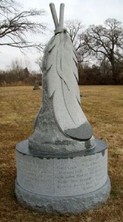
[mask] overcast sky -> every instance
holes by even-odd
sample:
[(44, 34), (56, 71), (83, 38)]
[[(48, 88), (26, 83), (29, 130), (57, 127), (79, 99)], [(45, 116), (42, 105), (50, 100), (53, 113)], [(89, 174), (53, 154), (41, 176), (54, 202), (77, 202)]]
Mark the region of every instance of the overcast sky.
[[(114, 18), (122, 22), (123, 22), (123, 0), (51, 0), (53, 1), (45, 0), (17, 0), (23, 7), (23, 9), (31, 9), (29, 8), (43, 9), (46, 11), (46, 15), (42, 17), (41, 16), (41, 21), (45, 23), (47, 23), (49, 30), (53, 30), (54, 28), (52, 19), (49, 7), (49, 3), (51, 2), (55, 3), (56, 9), (58, 15), (59, 9), (60, 2), (61, 3), (65, 3), (65, 20), (72, 19), (77, 19), (79, 20), (86, 26), (93, 24), (97, 25), (99, 24), (103, 24), (104, 21), (108, 18)], [(22, 54), (19, 50), (13, 48), (7, 47), (1, 47), (0, 50), (0, 69), (10, 68), (12, 61), (16, 60), (16, 59), (20, 61), (26, 68), (26, 65), (29, 69), (38, 70), (38, 66), (35, 61), (36, 61), (39, 56), (39, 54), (35, 52), (31, 51), (26, 51), (26, 55)], [(38, 41), (45, 42), (52, 36), (48, 32), (43, 36), (38, 36)]]

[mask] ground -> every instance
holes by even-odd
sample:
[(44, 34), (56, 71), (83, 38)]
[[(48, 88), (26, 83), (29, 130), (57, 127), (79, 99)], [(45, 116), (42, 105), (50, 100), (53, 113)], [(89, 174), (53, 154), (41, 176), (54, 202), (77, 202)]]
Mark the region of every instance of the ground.
[(97, 209), (74, 216), (75, 215), (67, 215), (63, 216), (55, 215), (45, 215), (23, 208), (16, 200), (14, 193), (14, 183), (16, 176), (15, 145), (19, 142), (29, 137), (33, 131), (33, 125), (35, 117), (39, 109), (41, 101), (41, 90), (33, 90), (33, 87), (29, 86), (24, 87), (20, 86), (21, 87), (0, 87), (0, 222), (40, 222), (119, 222), (123, 221), (123, 86), (80, 86), (82, 105), (83, 109), (93, 128), (94, 135), (98, 138), (106, 140), (109, 146), (109, 175), (111, 180), (112, 188), (111, 195), (107, 202)]

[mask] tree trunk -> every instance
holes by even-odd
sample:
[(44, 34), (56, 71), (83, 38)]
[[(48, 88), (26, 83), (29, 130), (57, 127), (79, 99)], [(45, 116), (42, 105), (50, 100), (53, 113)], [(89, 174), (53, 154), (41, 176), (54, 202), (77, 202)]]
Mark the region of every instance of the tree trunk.
[(112, 79), (114, 84), (117, 84), (117, 72), (115, 71), (117, 71), (115, 66), (115, 62), (114, 55), (112, 55), (110, 60), (112, 73)]

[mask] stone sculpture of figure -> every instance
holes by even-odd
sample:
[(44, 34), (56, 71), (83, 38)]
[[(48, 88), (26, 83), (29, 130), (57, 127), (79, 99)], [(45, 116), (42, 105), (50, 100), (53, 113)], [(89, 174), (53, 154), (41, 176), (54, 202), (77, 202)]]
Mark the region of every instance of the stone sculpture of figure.
[(50, 6), (55, 26), (55, 33), (45, 48), (42, 66), (43, 78), (43, 104), (40, 110), (35, 123), (35, 132), (29, 140), (29, 145), (32, 150), (36, 143), (38, 147), (44, 144), (49, 143), (57, 143), (70, 140), (71, 141), (75, 140), (80, 141), (85, 141), (89, 140), (92, 136), (92, 130), (91, 126), (81, 108), (80, 103), (80, 94), (78, 84), (78, 77), (77, 60), (75, 52), (69, 35), (63, 25), (64, 11), (64, 4), (60, 4), (60, 9), (59, 22), (58, 20), (54, 4), (51, 2)]

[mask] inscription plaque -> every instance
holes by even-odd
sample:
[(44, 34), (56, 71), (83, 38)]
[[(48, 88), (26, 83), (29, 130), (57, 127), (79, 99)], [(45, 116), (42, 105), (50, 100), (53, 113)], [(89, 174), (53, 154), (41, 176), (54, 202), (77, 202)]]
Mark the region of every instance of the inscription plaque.
[(96, 153), (95, 155), (76, 157), (72, 159), (41, 159), (37, 157), (33, 157), (21, 154), (17, 150), (17, 180), (20, 186), (24, 189), (37, 194), (53, 196), (68, 196), (84, 194), (95, 191), (104, 185), (107, 179), (107, 150), (105, 150), (105, 154), (100, 153)]

